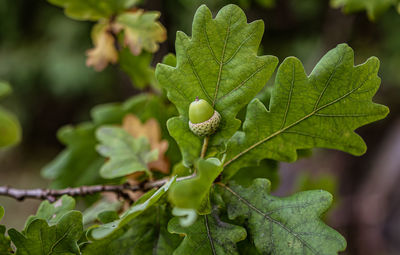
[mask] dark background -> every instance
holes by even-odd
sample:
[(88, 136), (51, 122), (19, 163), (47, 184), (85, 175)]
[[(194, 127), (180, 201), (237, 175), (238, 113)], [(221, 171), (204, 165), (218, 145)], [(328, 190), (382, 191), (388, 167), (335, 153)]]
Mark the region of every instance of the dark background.
[[(302, 189), (326, 189), (335, 195), (334, 207), (326, 217), (329, 224), (340, 231), (348, 240), (348, 248), (345, 254), (400, 254), (400, 184), (400, 129), (400, 16), (393, 7), (374, 22), (368, 20), (366, 13), (344, 14), (339, 9), (332, 9), (327, 0), (280, 0), (272, 7), (267, 8), (258, 1), (242, 0), (234, 2), (244, 8), (249, 20), (262, 19), (266, 26), (260, 53), (275, 55), (282, 61), (286, 56), (295, 56), (301, 59), (309, 74), (319, 58), (342, 41), (348, 43), (355, 51), (355, 64), (363, 63), (369, 56), (377, 56), (381, 61), (380, 75), (382, 84), (374, 101), (390, 106), (391, 113), (386, 119), (359, 129), (358, 133), (363, 137), (369, 147), (367, 153), (361, 157), (356, 157), (340, 152), (328, 150), (315, 150), (312, 157), (304, 158), (293, 164), (282, 163), (280, 167), (281, 187), (274, 192), (279, 195), (287, 195)], [(0, 79), (10, 81), (14, 90), (14, 94), (1, 102), (18, 115), (23, 127), (23, 141), (19, 146), (0, 152), (0, 185), (10, 185), (22, 188), (47, 187), (48, 181), (40, 177), (40, 169), (64, 147), (56, 139), (56, 131), (65, 124), (75, 124), (89, 119), (90, 109), (97, 104), (124, 100), (138, 92), (131, 84), (128, 77), (116, 66), (110, 66), (105, 71), (98, 73), (85, 66), (85, 51), (91, 47), (90, 32), (92, 23), (75, 21), (66, 17), (61, 9), (42, 1), (4, 0), (0, 2)], [(199, 4), (205, 3), (216, 13), (219, 8), (233, 1), (167, 0), (146, 0), (141, 6), (148, 10), (158, 10), (162, 13), (161, 20), (168, 32), (168, 39), (154, 56), (154, 64), (160, 61), (165, 54), (174, 51), (175, 34), (178, 29), (190, 34), (192, 18)], [(22, 228), (26, 217), (35, 211), (39, 201), (27, 200), (22, 203), (6, 198), (0, 198), (0, 202), (8, 211), (2, 223), (9, 227)]]

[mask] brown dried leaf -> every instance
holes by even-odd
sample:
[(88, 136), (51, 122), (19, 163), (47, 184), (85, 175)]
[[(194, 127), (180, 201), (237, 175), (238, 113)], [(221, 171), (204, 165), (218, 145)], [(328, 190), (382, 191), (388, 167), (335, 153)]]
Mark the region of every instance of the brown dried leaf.
[(108, 63), (116, 63), (118, 59), (118, 53), (115, 47), (115, 40), (110, 32), (110, 27), (108, 24), (98, 23), (93, 27), (92, 32), (92, 39), (95, 47), (91, 49), (86, 52), (87, 57), (86, 64), (88, 67), (93, 66), (96, 71), (102, 71), (106, 66), (107, 68)]

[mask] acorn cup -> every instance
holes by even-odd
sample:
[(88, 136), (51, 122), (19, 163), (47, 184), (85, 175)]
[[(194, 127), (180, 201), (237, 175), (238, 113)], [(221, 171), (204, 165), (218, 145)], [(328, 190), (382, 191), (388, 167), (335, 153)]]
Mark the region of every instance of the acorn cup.
[(189, 107), (189, 127), (192, 132), (198, 136), (208, 136), (214, 133), (217, 129), (219, 125), (221, 117), (219, 113), (215, 110), (212, 107), (206, 100), (200, 99), (196, 97), (195, 101), (192, 102)]

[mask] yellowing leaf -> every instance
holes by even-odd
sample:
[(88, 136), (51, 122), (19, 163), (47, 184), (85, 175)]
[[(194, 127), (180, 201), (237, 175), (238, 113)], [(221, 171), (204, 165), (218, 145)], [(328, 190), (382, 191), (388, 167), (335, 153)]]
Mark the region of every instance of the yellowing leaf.
[(95, 47), (87, 51), (87, 55), (86, 66), (93, 66), (96, 71), (100, 71), (107, 67), (108, 63), (116, 63), (118, 59), (118, 53), (115, 47), (115, 40), (110, 32), (110, 27), (108, 24), (98, 23), (93, 27), (92, 32), (92, 39)]
[(131, 12), (127, 12), (120, 15), (116, 18), (116, 23), (112, 26), (117, 33), (123, 30), (124, 34), (124, 43), (130, 50), (134, 55), (139, 55), (143, 49), (150, 52), (156, 52), (160, 46), (158, 44), (166, 40), (166, 30), (160, 22), (156, 21), (159, 17), (160, 13), (155, 11), (149, 12), (145, 12), (141, 9)]
[(168, 148), (168, 141), (162, 140), (160, 127), (156, 119), (154, 118), (147, 120), (143, 125), (139, 118), (131, 114), (125, 116), (123, 123), (123, 129), (136, 138), (143, 136), (148, 138), (150, 144), (151, 150), (157, 149), (159, 154), (157, 160), (149, 163), (148, 166), (149, 169), (154, 169), (166, 174), (169, 173), (169, 169), (170, 165), (168, 159), (164, 156)]

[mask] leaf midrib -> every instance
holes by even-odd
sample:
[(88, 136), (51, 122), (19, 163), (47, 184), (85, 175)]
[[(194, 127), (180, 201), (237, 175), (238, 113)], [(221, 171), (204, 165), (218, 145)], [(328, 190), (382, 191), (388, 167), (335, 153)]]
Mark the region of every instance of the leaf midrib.
[(225, 168), (226, 167), (240, 157), (258, 146), (271, 139), (289, 129), (295, 126), (301, 122), (313, 116), (321, 110), (345, 98), (361, 88), (365, 83), (370, 75), (367, 75), (367, 77), (361, 85), (351, 90), (340, 97), (316, 109), (289, 125), (276, 131), (267, 137), (248, 147), (244, 150), (237, 154), (225, 163), (223, 167)]
[(209, 239), (210, 246), (212, 250), (213, 255), (216, 255), (217, 254), (215, 248), (213, 240), (209, 226), (208, 222), (208, 218), (207, 215), (204, 215), (204, 221), (207, 233), (208, 241)]

